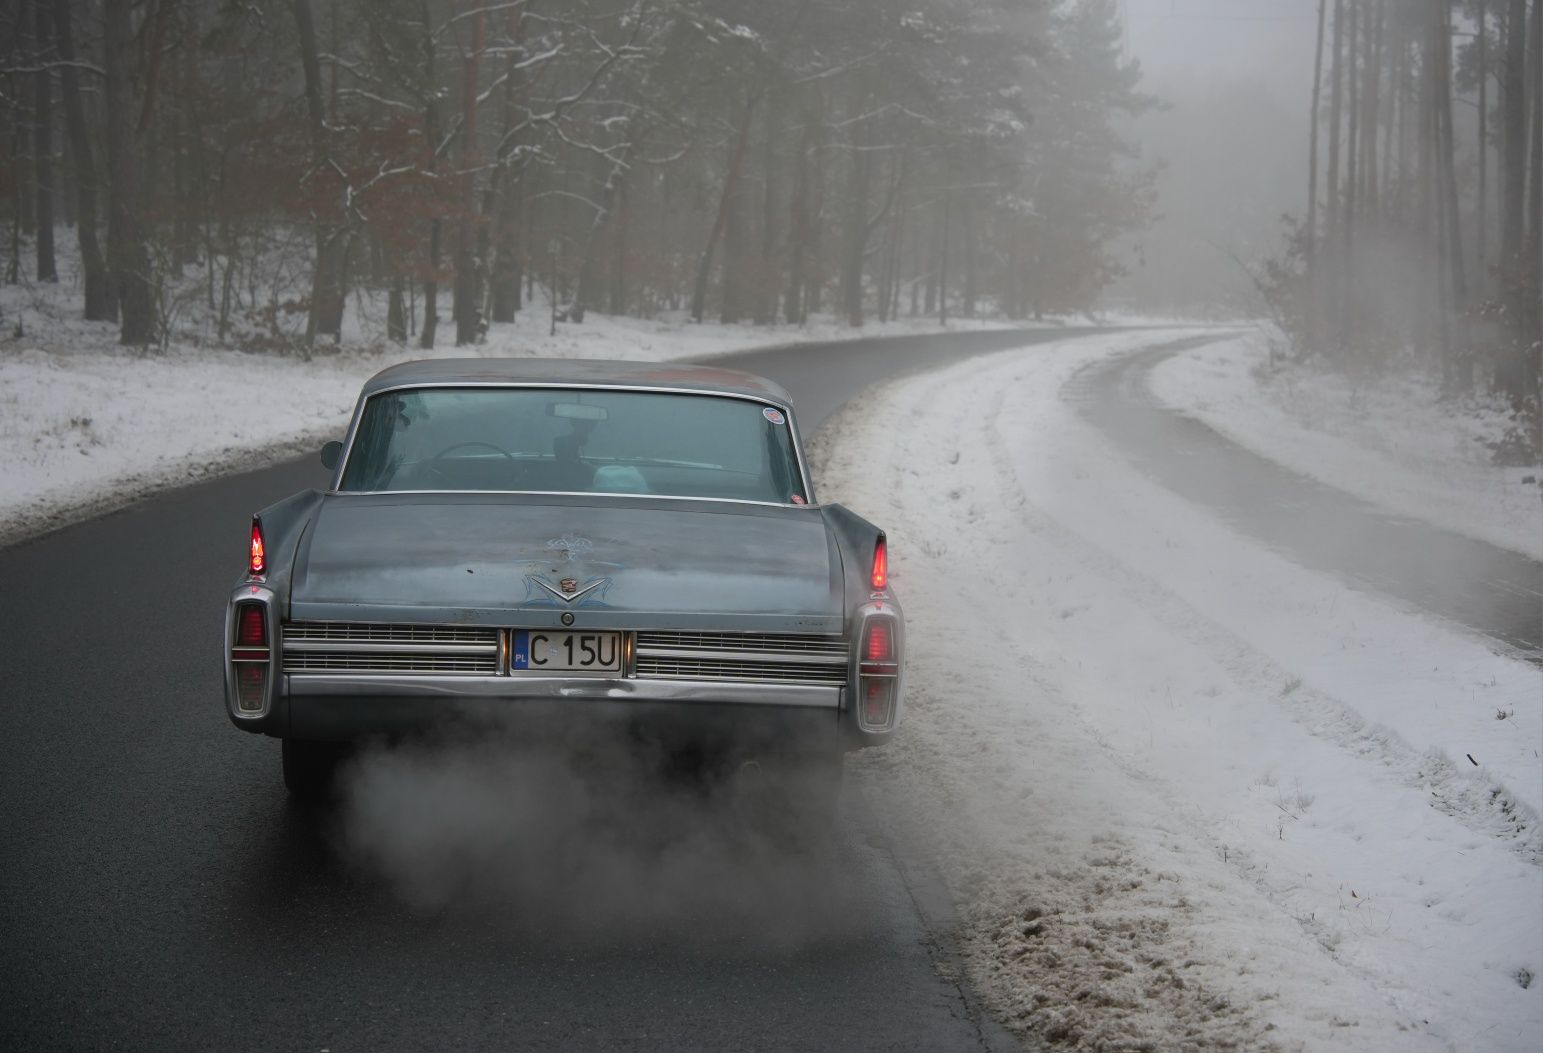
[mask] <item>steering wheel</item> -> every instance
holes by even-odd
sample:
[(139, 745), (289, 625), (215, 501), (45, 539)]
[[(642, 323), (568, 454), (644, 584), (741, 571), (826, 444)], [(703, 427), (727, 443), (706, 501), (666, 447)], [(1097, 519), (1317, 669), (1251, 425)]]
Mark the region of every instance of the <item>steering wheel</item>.
[(489, 442), (477, 441), (463, 441), (442, 449), (431, 458), (432, 461), (438, 461), (457, 450), (468, 448), (483, 448), (492, 450), (512, 463), (518, 463), (512, 454)]
[(447, 456), (458, 450), (470, 448), (483, 448), (496, 452), (517, 470), (523, 470), (523, 466), (511, 453), (489, 442), (477, 441), (463, 441), (444, 448), (427, 461), (427, 470), (435, 478), (442, 481), (449, 479), (444, 470), (444, 461)]

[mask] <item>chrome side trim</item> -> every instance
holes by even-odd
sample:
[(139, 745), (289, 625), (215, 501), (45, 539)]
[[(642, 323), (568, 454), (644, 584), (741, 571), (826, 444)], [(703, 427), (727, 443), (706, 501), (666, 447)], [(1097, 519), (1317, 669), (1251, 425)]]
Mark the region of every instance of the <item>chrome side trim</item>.
[(348, 696), (412, 697), (443, 699), (564, 699), (578, 702), (606, 700), (692, 704), (734, 704), (839, 709), (844, 691), (838, 686), (778, 684), (741, 684), (706, 681), (499, 676), (442, 676), (303, 674), (284, 674), (286, 693), (295, 696), (343, 697)]

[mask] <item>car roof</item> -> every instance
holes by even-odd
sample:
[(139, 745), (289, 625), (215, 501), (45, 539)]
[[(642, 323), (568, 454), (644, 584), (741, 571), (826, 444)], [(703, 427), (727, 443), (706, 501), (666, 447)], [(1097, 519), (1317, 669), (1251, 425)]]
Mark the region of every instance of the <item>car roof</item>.
[(476, 385), (495, 385), (609, 386), (676, 389), (697, 392), (743, 396), (791, 406), (790, 397), (782, 387), (762, 377), (749, 373), (720, 367), (667, 362), (584, 359), (519, 358), (445, 358), (408, 361), (383, 369), (365, 383), (362, 394), (366, 397), (387, 390), (406, 387)]

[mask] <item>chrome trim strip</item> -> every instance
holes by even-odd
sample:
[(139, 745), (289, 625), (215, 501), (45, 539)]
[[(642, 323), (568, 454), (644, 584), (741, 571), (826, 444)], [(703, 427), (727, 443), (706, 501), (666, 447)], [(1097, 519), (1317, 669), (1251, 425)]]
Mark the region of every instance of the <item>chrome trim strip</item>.
[(617, 498), (635, 500), (686, 501), (791, 509), (818, 509), (816, 504), (797, 505), (793, 503), (678, 495), (621, 493), (584, 491), (496, 490), (441, 490), (429, 489), (395, 490), (343, 491), (333, 489), (328, 496), (348, 497), (428, 495), (571, 497), (592, 498)]
[(846, 666), (848, 659), (847, 653), (735, 651), (708, 649), (688, 649), (638, 645), (637, 655), (641, 658), (687, 659), (713, 661), (776, 664), (827, 664), (837, 666)]
[(496, 654), (500, 648), (495, 640), (484, 644), (470, 643), (435, 643), (406, 640), (394, 641), (315, 639), (302, 638), (285, 640), (285, 652), (297, 654), (380, 654), (407, 657), (437, 655), (481, 655)]
[(566, 699), (580, 702), (601, 700), (682, 703), (716, 703), (838, 709), (844, 689), (834, 685), (746, 684), (707, 681), (541, 677), (460, 676), (355, 675), (284, 673), (286, 695), (327, 697), (366, 696), (444, 698), (529, 699)]

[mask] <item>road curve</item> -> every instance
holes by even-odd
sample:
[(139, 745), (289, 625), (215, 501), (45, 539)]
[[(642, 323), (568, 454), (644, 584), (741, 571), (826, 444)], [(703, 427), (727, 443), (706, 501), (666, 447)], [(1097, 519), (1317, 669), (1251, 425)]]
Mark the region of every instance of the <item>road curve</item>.
[[(325, 473), (309, 459), (194, 486), (0, 551), (0, 709), (6, 731), (0, 777), (0, 1049), (649, 1049), (1011, 1049), (1011, 1040), (933, 967), (943, 941), (916, 905), (933, 893), (873, 830), (853, 792), (835, 859), (766, 876), (760, 869), (711, 875), (731, 884), (775, 880), (778, 908), (728, 914), (699, 906), (722, 900), (686, 886), (637, 925), (574, 926), (591, 904), (547, 901), (542, 917), (518, 916), (518, 903), (432, 911), (411, 908), (339, 850), (337, 817), (289, 806), (279, 785), (278, 743), (234, 732), (222, 711), (219, 630), (226, 592), (243, 559), (250, 512), (297, 489), (325, 484)], [(726, 356), (722, 363), (765, 373), (793, 392), (806, 434), (867, 383), (898, 372), (1088, 331), (1054, 330), (857, 341)]]
[(1163, 360), (1220, 338), (1207, 336), (1180, 340), (1087, 366), (1069, 381), (1062, 394), (1155, 480), (1305, 566), (1335, 574), (1360, 589), (1377, 592), (1448, 619), (1486, 637), (1503, 650), (1543, 665), (1543, 565), (1524, 555), (1387, 512), (1352, 495), (1290, 471), (1231, 442), (1200, 421), (1159, 404), (1151, 393), (1147, 377)]

